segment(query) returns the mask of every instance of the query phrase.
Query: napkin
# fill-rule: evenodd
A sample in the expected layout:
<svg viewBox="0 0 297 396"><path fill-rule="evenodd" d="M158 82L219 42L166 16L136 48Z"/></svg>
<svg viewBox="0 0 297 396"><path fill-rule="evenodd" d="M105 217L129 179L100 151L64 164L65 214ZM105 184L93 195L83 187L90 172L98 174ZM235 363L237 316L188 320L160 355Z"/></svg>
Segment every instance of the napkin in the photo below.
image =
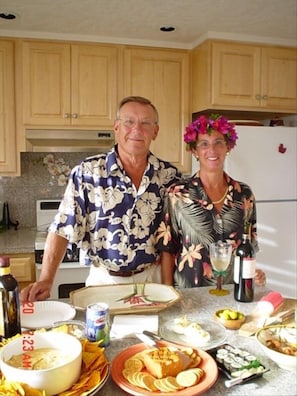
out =
<svg viewBox="0 0 297 396"><path fill-rule="evenodd" d="M110 334L110 339L118 339L126 337L135 333L141 333L145 330L147 330L158 333L158 315L132 315L115 315L112 324Z"/></svg>

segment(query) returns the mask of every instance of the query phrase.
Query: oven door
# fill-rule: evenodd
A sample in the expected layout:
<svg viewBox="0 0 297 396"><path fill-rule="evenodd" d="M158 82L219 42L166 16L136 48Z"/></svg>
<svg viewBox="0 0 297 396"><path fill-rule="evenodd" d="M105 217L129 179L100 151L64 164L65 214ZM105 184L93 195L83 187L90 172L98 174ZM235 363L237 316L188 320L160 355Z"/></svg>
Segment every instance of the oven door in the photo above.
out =
<svg viewBox="0 0 297 396"><path fill-rule="evenodd" d="M69 293L74 290L78 289L85 286L85 281L88 276L89 272L89 267L84 266L77 262L71 262L66 263L61 263L57 270L52 289L50 298L53 299L65 298L69 298ZM41 271L42 264L37 263L35 264L36 272L36 278L38 281Z"/></svg>

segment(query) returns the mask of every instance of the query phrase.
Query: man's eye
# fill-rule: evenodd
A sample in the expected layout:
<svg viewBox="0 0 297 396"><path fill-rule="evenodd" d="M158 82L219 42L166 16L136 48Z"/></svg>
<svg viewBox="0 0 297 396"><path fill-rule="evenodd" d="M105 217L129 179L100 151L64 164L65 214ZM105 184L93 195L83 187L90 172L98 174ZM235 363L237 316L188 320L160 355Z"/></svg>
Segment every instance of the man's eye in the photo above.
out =
<svg viewBox="0 0 297 396"><path fill-rule="evenodd" d="M152 125L152 123L148 121L142 121L141 124L142 127L147 128L151 127Z"/></svg>
<svg viewBox="0 0 297 396"><path fill-rule="evenodd" d="M135 122L132 120L125 120L124 123L125 126L131 128L135 125Z"/></svg>

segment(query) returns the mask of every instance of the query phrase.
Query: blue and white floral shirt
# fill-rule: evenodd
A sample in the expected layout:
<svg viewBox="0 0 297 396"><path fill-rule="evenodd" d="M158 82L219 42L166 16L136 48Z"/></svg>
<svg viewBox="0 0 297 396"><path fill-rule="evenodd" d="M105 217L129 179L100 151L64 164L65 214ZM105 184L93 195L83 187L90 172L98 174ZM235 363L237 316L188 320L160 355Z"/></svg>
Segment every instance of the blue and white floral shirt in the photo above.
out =
<svg viewBox="0 0 297 396"><path fill-rule="evenodd" d="M59 210L49 230L67 239L70 243L74 243L87 252L87 259L85 264L103 265L110 270L132 270L139 269L146 264L155 262L159 257L156 247L156 233L160 223L163 206L163 198L169 185L181 177L180 173L174 166L167 162L159 159L150 152L148 159L148 165L144 173L139 189L135 188L130 178L125 172L117 153L116 146L106 154L101 154L87 158L72 170Z"/></svg>

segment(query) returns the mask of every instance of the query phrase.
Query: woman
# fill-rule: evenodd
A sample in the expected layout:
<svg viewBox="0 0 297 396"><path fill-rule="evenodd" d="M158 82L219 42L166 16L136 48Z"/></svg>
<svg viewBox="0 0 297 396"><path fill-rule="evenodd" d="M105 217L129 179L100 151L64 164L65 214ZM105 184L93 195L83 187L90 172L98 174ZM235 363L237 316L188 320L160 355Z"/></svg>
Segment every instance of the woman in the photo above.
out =
<svg viewBox="0 0 297 396"><path fill-rule="evenodd" d="M255 198L250 187L244 183L232 179L224 170L224 162L226 157L234 147L238 137L233 125L224 116L212 115L208 118L202 115L187 127L184 136L187 148L200 163L200 170L191 177L180 181L172 185L165 201L163 219L158 231L158 247L161 251L162 280L164 284L170 285L174 284L180 287L196 287L216 284L209 257L209 246L211 242L221 240L230 241L235 249L240 243L244 228L244 224L249 223L251 230L251 241L256 251L258 251L256 228L256 215ZM256 270L255 284L260 285L265 285L265 275L263 271ZM233 262L228 266L225 283L233 283Z"/></svg>

